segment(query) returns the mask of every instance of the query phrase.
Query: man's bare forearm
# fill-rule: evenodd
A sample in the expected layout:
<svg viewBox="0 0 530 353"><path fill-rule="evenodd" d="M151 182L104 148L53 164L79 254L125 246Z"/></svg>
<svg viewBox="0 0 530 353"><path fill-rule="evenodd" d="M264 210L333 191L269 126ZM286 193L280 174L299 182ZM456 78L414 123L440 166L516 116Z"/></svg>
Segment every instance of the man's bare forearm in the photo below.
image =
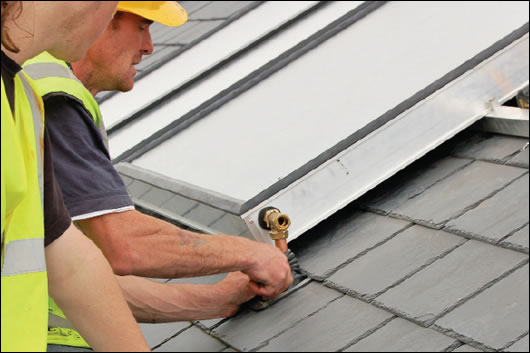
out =
<svg viewBox="0 0 530 353"><path fill-rule="evenodd" d="M275 297L293 282L286 256L272 245L260 243L241 237L226 235L205 235L184 230L162 220L134 211L125 212L109 214L79 221L82 231L91 238L103 252L117 275L133 275L154 278L172 278L193 277L221 273L240 271L248 275L251 281L250 285L256 294L266 297Z"/></svg>
<svg viewBox="0 0 530 353"><path fill-rule="evenodd" d="M203 285L199 284L164 284L133 276L117 276L118 282L133 314L138 322L151 323L200 320L233 316L238 309L240 304L247 301L253 297L253 293L247 288L248 277L241 274L231 274L226 279L218 284Z"/></svg>
<svg viewBox="0 0 530 353"><path fill-rule="evenodd" d="M144 338L127 305L109 266L100 251L74 227L70 226L63 235L46 248L46 261L48 270L49 290L50 295L57 303L94 350L105 351L145 351L149 350Z"/></svg>
<svg viewBox="0 0 530 353"><path fill-rule="evenodd" d="M132 274L144 277L159 278L172 278L191 277L235 271L250 266L252 259L248 249L250 240L243 238L224 235L205 235L184 230L162 220L133 211L122 212L80 221L83 232L89 236L101 249L110 262L117 275L128 275Z"/></svg>

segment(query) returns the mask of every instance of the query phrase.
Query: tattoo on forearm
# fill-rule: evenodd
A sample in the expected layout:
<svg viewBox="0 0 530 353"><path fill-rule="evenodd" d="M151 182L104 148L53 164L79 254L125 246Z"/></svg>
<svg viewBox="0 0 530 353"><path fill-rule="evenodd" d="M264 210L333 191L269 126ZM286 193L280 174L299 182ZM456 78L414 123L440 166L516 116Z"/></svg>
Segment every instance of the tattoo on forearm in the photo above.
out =
<svg viewBox="0 0 530 353"><path fill-rule="evenodd" d="M186 233L180 235L180 245L183 246L191 246L194 248L207 244L206 240L201 238L201 236L197 234L190 234Z"/></svg>

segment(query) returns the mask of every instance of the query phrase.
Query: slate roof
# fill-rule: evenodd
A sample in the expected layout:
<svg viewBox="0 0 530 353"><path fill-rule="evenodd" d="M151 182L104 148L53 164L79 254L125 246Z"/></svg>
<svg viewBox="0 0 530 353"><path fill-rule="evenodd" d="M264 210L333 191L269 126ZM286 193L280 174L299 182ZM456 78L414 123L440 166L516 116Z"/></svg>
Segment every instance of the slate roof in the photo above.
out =
<svg viewBox="0 0 530 353"><path fill-rule="evenodd" d="M227 348L243 351L418 351L528 351L529 241L529 169L527 139L478 132L468 129L291 243L290 247L297 255L302 269L312 280L305 286L261 312L245 309L233 318L187 323L141 325L150 344L157 351L223 351ZM219 276L204 280L221 280Z"/></svg>
<svg viewBox="0 0 530 353"><path fill-rule="evenodd" d="M303 271L310 279L309 283L264 311L258 312L245 308L234 318L162 324L140 324L149 345L156 351L491 351L529 351L529 249L528 140L475 131L469 128L289 244L297 255ZM141 64L139 78L222 27L229 21L258 6L261 2L184 2L190 14L190 26L174 29L152 26L155 54ZM201 224L235 234L249 236L245 227L236 232L239 220L187 201L156 183L152 185L131 177L122 175L134 199L149 203L149 213L179 223L174 214L180 214ZM190 280L196 283L214 283L222 279L223 274ZM153 212L155 206L165 205L176 213Z"/></svg>

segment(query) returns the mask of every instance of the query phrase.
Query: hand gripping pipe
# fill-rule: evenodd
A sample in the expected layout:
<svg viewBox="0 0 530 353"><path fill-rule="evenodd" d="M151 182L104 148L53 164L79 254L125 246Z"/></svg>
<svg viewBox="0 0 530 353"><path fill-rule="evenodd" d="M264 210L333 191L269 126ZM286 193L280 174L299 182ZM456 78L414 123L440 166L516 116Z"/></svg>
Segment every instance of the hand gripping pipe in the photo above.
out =
<svg viewBox="0 0 530 353"><path fill-rule="evenodd" d="M250 301L249 304L250 308L254 310L263 310L278 300L290 294L295 290L304 285L303 281L305 277L301 272L297 259L293 252L287 247L288 229L291 224L291 221L288 215L280 212L276 207L268 207L261 210L259 214L259 223L262 228L270 231L269 235L275 243L276 247L282 251L288 258L293 278L293 282L290 287L276 298L271 300L267 300L257 297Z"/></svg>

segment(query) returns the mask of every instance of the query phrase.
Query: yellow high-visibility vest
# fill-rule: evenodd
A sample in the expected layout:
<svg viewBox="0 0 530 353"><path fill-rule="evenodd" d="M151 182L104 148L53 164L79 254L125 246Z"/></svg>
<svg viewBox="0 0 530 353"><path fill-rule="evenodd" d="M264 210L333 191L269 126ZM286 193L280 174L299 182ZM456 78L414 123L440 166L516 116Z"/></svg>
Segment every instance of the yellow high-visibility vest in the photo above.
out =
<svg viewBox="0 0 530 353"><path fill-rule="evenodd" d="M37 56L25 62L23 67L25 72L33 79L38 93L43 97L49 94L60 95L65 95L81 103L85 109L91 116L94 122L101 132L108 149L108 139L101 116L99 106L95 99L88 89L83 85L64 61L57 59L47 52L43 52Z"/></svg>
<svg viewBox="0 0 530 353"><path fill-rule="evenodd" d="M1 351L46 351L48 314L47 309L47 275L44 248L43 179L44 119L42 99L34 92L31 81L23 72L19 72L14 79L15 106L13 115L8 101L3 80L1 86L1 228L2 235L1 270Z"/></svg>
<svg viewBox="0 0 530 353"><path fill-rule="evenodd" d="M51 94L56 95L63 95L71 98L79 102L91 116L94 122L102 134L106 146L108 146L108 140L105 128L101 118L101 114L97 102L85 86L78 80L65 62L61 60L57 59L47 52L44 52L39 55L25 62L23 67L25 72L32 78L38 93L41 97ZM49 298L49 322L48 343L53 344L80 347L90 347L78 332L73 329L70 322L52 298Z"/></svg>

